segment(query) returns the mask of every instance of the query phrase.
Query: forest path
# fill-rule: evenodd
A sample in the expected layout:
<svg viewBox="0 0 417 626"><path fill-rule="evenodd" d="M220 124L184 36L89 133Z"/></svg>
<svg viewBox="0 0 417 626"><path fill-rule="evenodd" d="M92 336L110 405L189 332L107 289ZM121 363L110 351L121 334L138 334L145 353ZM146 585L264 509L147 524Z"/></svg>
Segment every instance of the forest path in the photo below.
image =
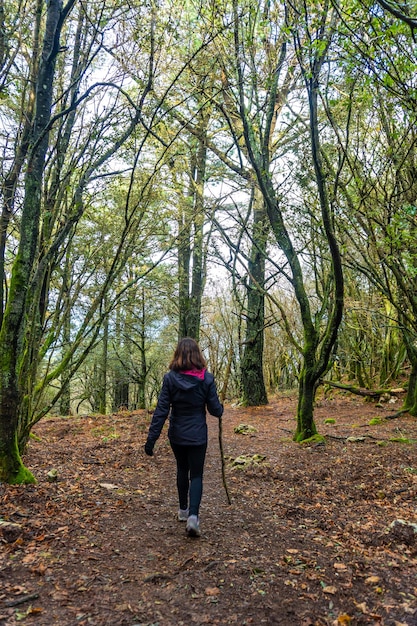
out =
<svg viewBox="0 0 417 626"><path fill-rule="evenodd" d="M222 483L217 419L209 416L209 441L201 514L202 538L187 538L184 524L178 522L174 459L164 432L151 459L142 452L150 417L144 412L47 419L37 425L25 462L39 479L38 485L23 487L0 486L1 518L18 525L16 535L4 533L0 556L0 623L9 626L21 623L40 626L142 626L279 624L283 626L417 625L416 534L411 524L417 522L417 420L408 416L370 424L371 419L384 417L393 407L382 408L361 399L335 394L333 398L320 400L315 412L319 431L328 436L325 445L301 446L291 441L296 400L290 397L275 398L267 407L245 409L227 406L223 420L226 472L232 503L229 507ZM237 470L230 462L240 456L255 460ZM257 429L246 436L233 431L241 423ZM54 467L58 473L58 481L48 483L47 474ZM400 518L408 524L394 524Z"/></svg>

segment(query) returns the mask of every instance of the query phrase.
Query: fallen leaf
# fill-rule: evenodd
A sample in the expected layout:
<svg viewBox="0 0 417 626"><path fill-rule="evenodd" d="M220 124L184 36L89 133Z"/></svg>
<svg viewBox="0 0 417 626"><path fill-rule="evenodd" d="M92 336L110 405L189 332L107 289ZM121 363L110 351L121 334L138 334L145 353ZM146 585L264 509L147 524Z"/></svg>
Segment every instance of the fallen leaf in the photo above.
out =
<svg viewBox="0 0 417 626"><path fill-rule="evenodd" d="M331 594L333 595L337 593L337 588L334 586L330 586L330 585L323 588L323 592L327 594Z"/></svg>
<svg viewBox="0 0 417 626"><path fill-rule="evenodd" d="M30 568L30 571L37 574L41 576L44 576L47 570L47 566L43 563L41 562L36 565Z"/></svg>
<svg viewBox="0 0 417 626"><path fill-rule="evenodd" d="M38 558L36 553L29 553L22 557L22 563L29 564L34 562Z"/></svg>
<svg viewBox="0 0 417 626"><path fill-rule="evenodd" d="M40 607L32 607L29 614L34 615L41 613L42 613L43 609Z"/></svg>
<svg viewBox="0 0 417 626"><path fill-rule="evenodd" d="M339 615L336 622L335 621L335 626L347 626L351 623L352 619L353 618L346 614L343 614Z"/></svg>
<svg viewBox="0 0 417 626"><path fill-rule="evenodd" d="M19 585L15 585L15 586L11 588L12 593L17 594L15 595L25 594L27 593L27 589L24 587Z"/></svg>
<svg viewBox="0 0 417 626"><path fill-rule="evenodd" d="M367 578L366 577L365 582L367 584L377 584L381 580L379 576L371 576Z"/></svg>
<svg viewBox="0 0 417 626"><path fill-rule="evenodd" d="M205 590L205 594L208 596L215 596L219 594L220 593L220 589L217 587L207 587Z"/></svg>

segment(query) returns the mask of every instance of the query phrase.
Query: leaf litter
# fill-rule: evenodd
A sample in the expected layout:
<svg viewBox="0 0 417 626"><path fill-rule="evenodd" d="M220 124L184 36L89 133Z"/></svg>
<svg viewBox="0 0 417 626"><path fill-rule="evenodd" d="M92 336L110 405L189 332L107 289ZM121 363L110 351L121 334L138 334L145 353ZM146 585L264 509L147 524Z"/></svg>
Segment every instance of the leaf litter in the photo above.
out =
<svg viewBox="0 0 417 626"><path fill-rule="evenodd" d="M186 538L184 527L176 518L177 508L174 461L164 431L153 458L144 457L143 448L150 417L146 411L122 412L112 416L92 415L69 418L50 417L37 424L24 461L39 480L34 486L0 486L0 624L124 626L170 626L186 624L279 624L283 626L412 626L417 624L417 464L416 455L417 421L406 414L395 420L384 420L384 409L370 402L338 394L319 400L315 412L317 427L326 440L303 447L292 441L296 398L289 396L273 398L268 406L255 408L226 407L223 428L227 483L233 500L230 507L223 490L216 418L209 418L209 444L201 512L201 539ZM250 437L237 432L242 424L251 424ZM105 435L117 429L117 438ZM233 465L237 458L248 462Z"/></svg>

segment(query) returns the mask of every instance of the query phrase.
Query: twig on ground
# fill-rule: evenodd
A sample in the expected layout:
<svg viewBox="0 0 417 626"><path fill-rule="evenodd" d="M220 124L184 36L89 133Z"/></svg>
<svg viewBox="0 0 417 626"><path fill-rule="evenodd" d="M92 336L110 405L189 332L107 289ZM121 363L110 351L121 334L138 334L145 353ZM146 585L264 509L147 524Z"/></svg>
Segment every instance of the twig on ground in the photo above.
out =
<svg viewBox="0 0 417 626"><path fill-rule="evenodd" d="M30 594L23 596L22 596L14 600L9 600L4 603L6 607L13 607L18 606L29 601L39 598L39 594L37 593L32 593L34 594Z"/></svg>

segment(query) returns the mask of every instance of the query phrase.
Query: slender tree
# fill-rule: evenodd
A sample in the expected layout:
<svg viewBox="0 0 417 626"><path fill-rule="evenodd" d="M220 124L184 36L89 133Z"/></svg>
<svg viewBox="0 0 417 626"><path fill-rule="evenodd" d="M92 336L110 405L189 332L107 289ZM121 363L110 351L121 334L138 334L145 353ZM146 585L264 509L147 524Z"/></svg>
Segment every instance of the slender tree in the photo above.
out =
<svg viewBox="0 0 417 626"><path fill-rule="evenodd" d="M343 95L336 100L329 118L334 128L339 150L343 155L349 171L340 186L343 208L339 222L343 229L345 240L346 260L355 271L365 276L389 305L388 323L400 330L411 366L411 373L404 408L417 415L416 356L414 347L417 334L417 301L415 295L416 255L416 150L417 142L415 128L417 111L413 97L415 73L413 56L415 44L407 22L399 17L388 21L377 11L359 5L349 20L343 19L339 44L347 63L340 63L340 80L344 83ZM347 122L341 123L337 112L344 109L350 112ZM353 34L351 39L344 36L346 31ZM352 68L352 57L356 64Z"/></svg>
<svg viewBox="0 0 417 626"><path fill-rule="evenodd" d="M276 64L271 73L265 108L264 123L260 126L259 109L256 116L251 118L246 92L247 76L256 65L252 52L255 42L250 38L251 45L247 45L249 33L254 32L251 21L254 13L241 13L238 3L234 2L234 26L237 85L246 146L261 191L263 195L272 230L279 246L285 255L291 272L291 280L299 305L304 332L303 351L303 362L299 378L299 393L295 439L301 441L317 434L313 416L315 392L319 379L328 369L343 311L343 278L340 254L333 226L333 207L329 200L327 183L322 162L318 118L318 98L322 66L326 58L332 37L334 13L325 5L314 17L318 25L313 36L308 14L303 11L287 12L287 24L294 37L294 47L305 83L309 109L311 150L321 215L322 231L327 241L330 259L327 292L323 300L325 305L314 319L303 275L302 263L285 224L283 209L273 181L270 156L270 129L275 118L277 102L280 98L280 71L285 61L288 42L284 40ZM304 20L307 45L308 67L302 55L305 49L301 45L301 20ZM278 28L279 22L274 24L274 29Z"/></svg>

